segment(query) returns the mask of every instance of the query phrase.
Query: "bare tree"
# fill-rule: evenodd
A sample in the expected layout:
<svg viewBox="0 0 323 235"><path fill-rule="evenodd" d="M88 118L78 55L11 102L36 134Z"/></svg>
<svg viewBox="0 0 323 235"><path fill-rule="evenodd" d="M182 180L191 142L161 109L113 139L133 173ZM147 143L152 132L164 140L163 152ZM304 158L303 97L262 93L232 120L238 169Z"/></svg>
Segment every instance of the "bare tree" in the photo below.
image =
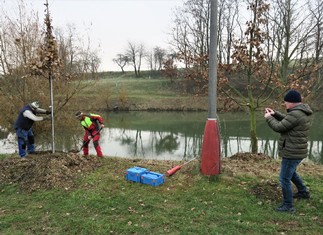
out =
<svg viewBox="0 0 323 235"><path fill-rule="evenodd" d="M198 94L205 94L207 91L208 57L209 49L209 32L210 10L210 0L189 0L185 2L183 9L177 8L175 12L175 25L172 30L172 41L170 42L177 54L177 59L184 64L186 69L184 73L185 82L183 86L186 92Z"/></svg>
<svg viewBox="0 0 323 235"><path fill-rule="evenodd" d="M99 69L101 63L101 59L95 51L91 51L89 54L88 61L91 75L92 79L97 79L97 78L96 74L98 73L98 69Z"/></svg>
<svg viewBox="0 0 323 235"><path fill-rule="evenodd" d="M315 64L320 65L316 72L317 81L314 86L313 92L313 96L317 97L323 95L322 92L323 83L322 74L322 67L323 45L323 30L322 26L323 22L323 2L319 0L313 0L311 1L309 0L307 4L309 9L311 13L310 20L314 26L313 34L309 36L309 44L313 51Z"/></svg>
<svg viewBox="0 0 323 235"><path fill-rule="evenodd" d="M123 74L124 72L124 67L128 64L129 60L128 56L127 56L123 54L118 54L117 53L116 58L113 59L114 64L115 63L121 68L122 72Z"/></svg>
<svg viewBox="0 0 323 235"><path fill-rule="evenodd" d="M310 40L312 41L311 46L312 46L314 51L315 60L318 64L320 61L320 57L322 57L323 51L323 30L322 26L323 22L323 2L319 0L315 0L311 1L309 0L307 4L310 11L310 21L314 26L313 34L311 35Z"/></svg>
<svg viewBox="0 0 323 235"><path fill-rule="evenodd" d="M136 78L141 76L140 73L142 61L146 54L145 48L143 44L137 44L130 42L128 42L128 49L127 49L125 54L129 59L129 63L133 66Z"/></svg>
<svg viewBox="0 0 323 235"><path fill-rule="evenodd" d="M27 13L25 4L20 3L17 8L18 12L16 17L14 18L7 16L6 12L2 12L0 19L1 20L0 31L0 70L3 75L7 75L14 74L17 70L18 66L22 70L24 70L24 67L32 57L36 54L37 50L36 44L40 42L41 38L40 36L41 32L38 15L34 12Z"/></svg>
<svg viewBox="0 0 323 235"><path fill-rule="evenodd" d="M315 26L310 21L310 12L304 11L305 5L299 5L299 2L295 0L274 0L272 6L270 18L272 25L272 31L269 32L272 39L271 43L273 44L274 54L273 61L279 62L281 67L280 74L281 79L286 85L292 82L288 80L291 78L290 74L295 74L296 69L304 68L308 68L312 62L309 60L312 56L308 52L308 41L309 37L313 32Z"/></svg>
<svg viewBox="0 0 323 235"><path fill-rule="evenodd" d="M65 30L61 28L62 29L55 29L55 32L56 38L59 48L58 47L59 55L62 64L63 74L67 74L80 73L81 71L80 72L77 65L80 55L80 46L78 45L81 40L81 38L77 32L77 30L74 25L68 24Z"/></svg>
<svg viewBox="0 0 323 235"><path fill-rule="evenodd" d="M156 67L154 65L153 52L149 52L146 56L146 60L149 67L150 72L152 75L152 72L156 70Z"/></svg>
<svg viewBox="0 0 323 235"><path fill-rule="evenodd" d="M234 33L236 30L238 24L239 26L239 4L237 0L225 0L218 3L220 3L218 11L218 38L217 43L218 41L218 61L221 65L223 63L227 64L231 64L231 60L232 46Z"/></svg>
<svg viewBox="0 0 323 235"><path fill-rule="evenodd" d="M174 46L180 57L180 58L184 63L186 68L191 67L192 63L192 59L203 56L208 54L209 48L209 32L210 4L209 0L188 0L185 4L184 9L177 8L174 21L175 25L172 30L172 41L169 43ZM202 63L206 62L200 61Z"/></svg>
<svg viewBox="0 0 323 235"><path fill-rule="evenodd" d="M4 8L0 17L0 96L0 102L6 100L7 106L9 113L13 113L13 110L17 110L21 104L27 102L34 93L33 91L33 85L28 80L28 64L37 53L37 44L42 40L41 35L41 28L38 16L35 12L27 12L26 7L23 3L19 3L15 17L9 17ZM4 114L4 115L1 119L6 119L5 122L10 125L12 121L10 117Z"/></svg>
<svg viewBox="0 0 323 235"><path fill-rule="evenodd" d="M147 60L147 62L149 65L150 71L161 71L164 61L165 63L167 52L166 54L166 50L161 48L157 46L155 47L154 47L151 53L146 56Z"/></svg>
<svg viewBox="0 0 323 235"><path fill-rule="evenodd" d="M158 71L160 71L162 68L163 63L165 62L165 58L167 54L165 49L163 49L159 47L155 47L153 50L154 65L154 69Z"/></svg>

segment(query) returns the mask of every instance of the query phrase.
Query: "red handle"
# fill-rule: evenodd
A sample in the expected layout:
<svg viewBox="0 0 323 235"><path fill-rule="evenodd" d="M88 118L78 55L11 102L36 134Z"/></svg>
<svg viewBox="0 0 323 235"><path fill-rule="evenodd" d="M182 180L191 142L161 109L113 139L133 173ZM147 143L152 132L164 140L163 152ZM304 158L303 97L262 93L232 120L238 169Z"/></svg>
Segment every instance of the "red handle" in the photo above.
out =
<svg viewBox="0 0 323 235"><path fill-rule="evenodd" d="M176 166L171 169L167 171L167 175L170 176L177 172L177 171L181 169L181 166Z"/></svg>

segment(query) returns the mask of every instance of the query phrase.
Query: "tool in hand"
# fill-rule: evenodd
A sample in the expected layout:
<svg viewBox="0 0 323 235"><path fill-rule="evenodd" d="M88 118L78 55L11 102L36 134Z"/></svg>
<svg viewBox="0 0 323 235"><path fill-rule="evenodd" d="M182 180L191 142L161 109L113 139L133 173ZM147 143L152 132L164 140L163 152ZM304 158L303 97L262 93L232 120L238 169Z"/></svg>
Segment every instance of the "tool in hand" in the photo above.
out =
<svg viewBox="0 0 323 235"><path fill-rule="evenodd" d="M196 157L192 159L181 165L178 165L167 171L167 176L170 176L174 174L178 171L185 165L196 159Z"/></svg>
<svg viewBox="0 0 323 235"><path fill-rule="evenodd" d="M91 137L91 138L84 142L81 147L80 149L75 151L74 149L74 151L72 150L71 152L76 152L77 153L81 151L90 141L92 139L93 139L94 136L98 135L103 128L102 127L92 136Z"/></svg>

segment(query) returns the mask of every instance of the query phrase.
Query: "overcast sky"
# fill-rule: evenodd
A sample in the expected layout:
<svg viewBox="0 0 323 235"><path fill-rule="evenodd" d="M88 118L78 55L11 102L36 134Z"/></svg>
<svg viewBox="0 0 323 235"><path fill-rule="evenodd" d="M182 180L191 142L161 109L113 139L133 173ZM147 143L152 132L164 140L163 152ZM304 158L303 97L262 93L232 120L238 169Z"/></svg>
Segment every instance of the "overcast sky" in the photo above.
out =
<svg viewBox="0 0 323 235"><path fill-rule="evenodd" d="M148 49L158 46L167 49L168 47L169 34L172 26L173 12L175 6L183 6L183 0L48 0L51 14L53 27L65 28L67 24L74 24L79 32L85 36L90 35L93 46L97 47L100 43L100 56L102 60L101 70L108 71L116 70L120 71L119 67L115 65L112 61L116 54L124 52L129 42L145 44ZM33 8L33 10L38 11L40 19L43 20L45 0L24 0L28 6ZM10 5L12 8L12 3L18 0L0 0L0 3L4 4L5 8Z"/></svg>

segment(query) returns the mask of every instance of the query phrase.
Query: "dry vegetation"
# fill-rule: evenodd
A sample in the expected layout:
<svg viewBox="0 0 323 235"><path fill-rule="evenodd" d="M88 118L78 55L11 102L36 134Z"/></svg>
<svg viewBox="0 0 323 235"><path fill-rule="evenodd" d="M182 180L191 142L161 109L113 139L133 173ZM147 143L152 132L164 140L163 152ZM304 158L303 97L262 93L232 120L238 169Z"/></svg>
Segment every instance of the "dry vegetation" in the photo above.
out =
<svg viewBox="0 0 323 235"><path fill-rule="evenodd" d="M91 172L98 168L101 165L99 161L96 157L87 157L72 153L47 153L43 152L43 153L34 154L26 158L11 157L0 161L0 182L7 184L18 183L22 190L30 192L40 189L44 189L59 188L68 189L75 186L75 181L78 177Z"/></svg>

